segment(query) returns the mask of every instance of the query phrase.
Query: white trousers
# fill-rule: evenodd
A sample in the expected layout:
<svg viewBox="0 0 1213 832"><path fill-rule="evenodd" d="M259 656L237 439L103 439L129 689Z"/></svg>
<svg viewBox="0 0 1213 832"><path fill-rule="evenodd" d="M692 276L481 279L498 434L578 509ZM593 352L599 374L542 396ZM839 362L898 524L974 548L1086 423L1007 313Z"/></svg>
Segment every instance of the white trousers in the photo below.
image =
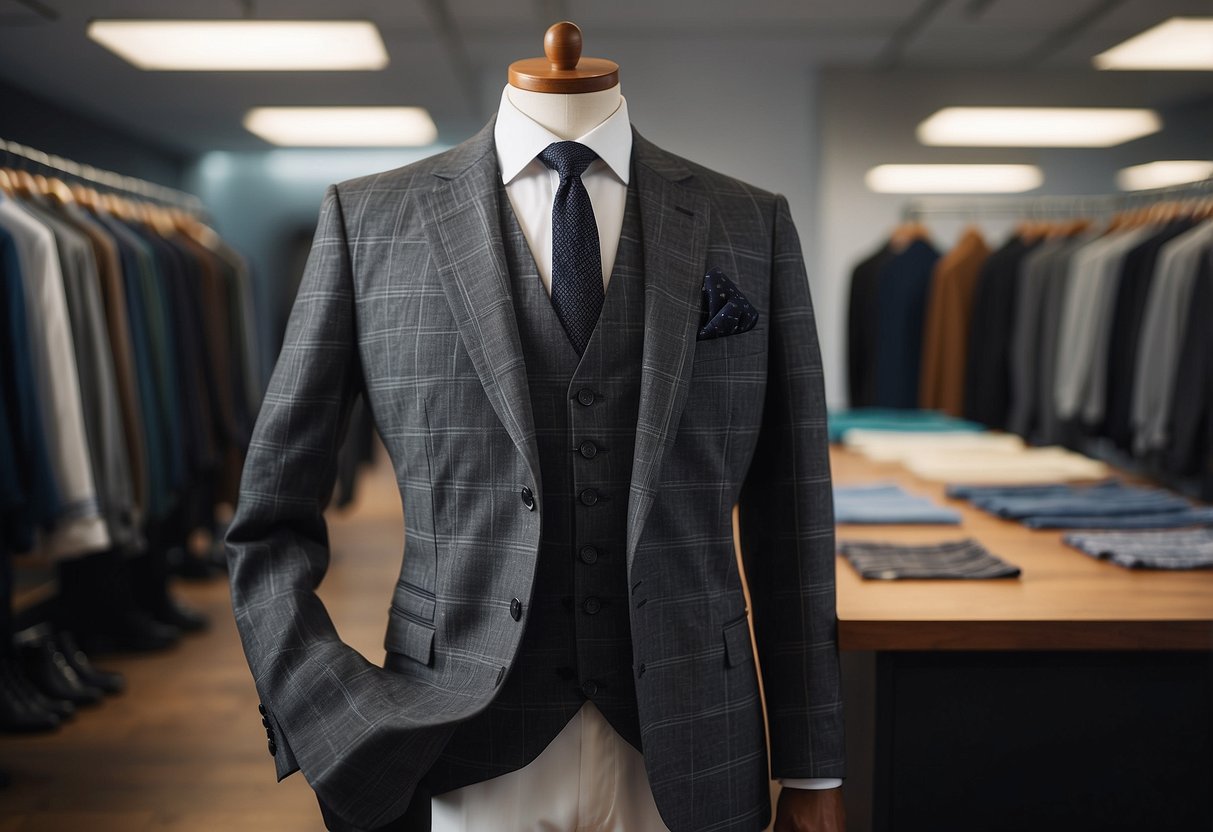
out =
<svg viewBox="0 0 1213 832"><path fill-rule="evenodd" d="M432 797L432 832L668 832L657 811L641 754L615 731L595 705L588 700L537 758L520 769Z"/></svg>

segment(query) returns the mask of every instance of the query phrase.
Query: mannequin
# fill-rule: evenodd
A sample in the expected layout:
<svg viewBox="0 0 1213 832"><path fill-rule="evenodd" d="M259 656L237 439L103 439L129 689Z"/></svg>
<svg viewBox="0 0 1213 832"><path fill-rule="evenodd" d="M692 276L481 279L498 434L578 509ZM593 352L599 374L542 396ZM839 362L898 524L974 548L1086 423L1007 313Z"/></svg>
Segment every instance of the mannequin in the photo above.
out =
<svg viewBox="0 0 1213 832"><path fill-rule="evenodd" d="M650 142L630 125L614 62L580 58L580 31L565 21L548 30L543 57L513 63L496 117L458 146L406 166L329 185L279 360L249 445L237 510L226 537L234 613L261 701L258 709L279 780L302 769L332 832L464 832L591 828L604 832L757 832L772 820L770 778L838 780L845 771L833 577L835 558L828 459L821 363L803 259L786 198L688 161ZM406 543L377 668L340 638L315 590L329 561L322 511L335 444L360 386L399 471ZM783 788L776 828L842 829L838 788ZM558 303L546 293L545 261L560 266L558 286L584 288L592 275L587 204L568 172L576 167L598 229L605 292ZM762 310L761 318L713 311L716 290ZM740 507L740 546L729 521L733 495ZM733 562L738 550L745 560L749 597ZM799 403L802 408L762 407L766 400Z"/></svg>
<svg viewBox="0 0 1213 832"><path fill-rule="evenodd" d="M584 93L547 93L521 89L511 84L507 92L511 103L533 120L563 139L573 140L587 133L601 123L618 109L621 101L621 87L618 83L606 90Z"/></svg>

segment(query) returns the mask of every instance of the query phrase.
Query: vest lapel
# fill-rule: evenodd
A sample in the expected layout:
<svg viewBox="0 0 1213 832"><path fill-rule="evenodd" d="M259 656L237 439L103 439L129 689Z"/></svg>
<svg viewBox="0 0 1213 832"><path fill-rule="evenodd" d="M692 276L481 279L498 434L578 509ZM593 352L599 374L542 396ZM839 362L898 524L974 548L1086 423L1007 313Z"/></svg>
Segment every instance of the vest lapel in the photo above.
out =
<svg viewBox="0 0 1213 832"><path fill-rule="evenodd" d="M492 406L529 467L537 502L541 505L542 487L539 458L527 378L501 236L496 180L499 176L493 136L495 115L481 131L462 146L462 152L453 154L447 167L434 173L441 180L432 191L420 194L419 208L441 284L468 353Z"/></svg>
<svg viewBox="0 0 1213 832"><path fill-rule="evenodd" d="M656 491L655 477L674 438L687 397L700 316L709 224L709 203L706 197L680 183L693 175L681 161L651 144L633 129L633 165L640 205L644 251L645 321L638 420L628 508L627 561L629 572Z"/></svg>

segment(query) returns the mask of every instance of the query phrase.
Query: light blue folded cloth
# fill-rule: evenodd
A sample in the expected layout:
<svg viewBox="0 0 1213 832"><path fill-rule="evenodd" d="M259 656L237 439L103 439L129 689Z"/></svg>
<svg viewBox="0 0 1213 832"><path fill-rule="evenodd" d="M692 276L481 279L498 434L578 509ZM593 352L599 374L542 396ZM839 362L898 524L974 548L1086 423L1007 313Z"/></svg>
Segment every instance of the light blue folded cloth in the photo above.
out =
<svg viewBox="0 0 1213 832"><path fill-rule="evenodd" d="M895 483L876 483L856 486L835 486L834 491L835 523L862 524L939 524L958 525L962 517L958 511L934 503L930 498L908 493Z"/></svg>

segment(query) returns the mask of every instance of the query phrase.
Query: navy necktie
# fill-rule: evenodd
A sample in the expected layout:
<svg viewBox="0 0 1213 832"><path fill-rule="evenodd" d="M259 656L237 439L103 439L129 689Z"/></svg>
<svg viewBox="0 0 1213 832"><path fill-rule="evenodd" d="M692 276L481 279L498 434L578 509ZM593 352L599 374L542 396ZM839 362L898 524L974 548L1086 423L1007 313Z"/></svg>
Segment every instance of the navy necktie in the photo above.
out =
<svg viewBox="0 0 1213 832"><path fill-rule="evenodd" d="M594 213L588 193L581 179L581 174L598 156L593 150L572 140L551 143L537 156L544 164L558 173L561 178L554 199L552 215L552 280L551 301L563 326L579 355L583 353L603 307L604 293L599 239Z"/></svg>

